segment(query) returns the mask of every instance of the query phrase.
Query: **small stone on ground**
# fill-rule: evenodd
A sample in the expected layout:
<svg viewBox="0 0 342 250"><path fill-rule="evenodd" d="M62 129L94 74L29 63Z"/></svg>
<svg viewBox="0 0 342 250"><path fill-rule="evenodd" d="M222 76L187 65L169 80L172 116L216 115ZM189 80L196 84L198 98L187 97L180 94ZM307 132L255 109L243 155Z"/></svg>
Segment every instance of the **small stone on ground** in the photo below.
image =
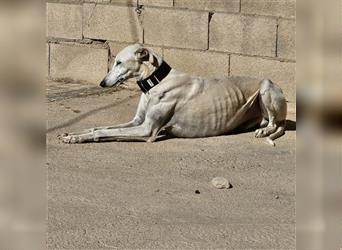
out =
<svg viewBox="0 0 342 250"><path fill-rule="evenodd" d="M222 177L216 177L214 178L213 178L211 182L213 186L219 189L228 189L232 187L228 180Z"/></svg>

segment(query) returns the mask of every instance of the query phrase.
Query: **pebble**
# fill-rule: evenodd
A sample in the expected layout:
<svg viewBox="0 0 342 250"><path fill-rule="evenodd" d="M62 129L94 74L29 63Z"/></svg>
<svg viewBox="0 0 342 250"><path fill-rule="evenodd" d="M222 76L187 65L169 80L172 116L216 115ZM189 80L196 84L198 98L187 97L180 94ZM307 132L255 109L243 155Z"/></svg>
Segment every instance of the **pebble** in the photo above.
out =
<svg viewBox="0 0 342 250"><path fill-rule="evenodd" d="M196 195L197 194L200 194L200 191L199 190L195 190Z"/></svg>
<svg viewBox="0 0 342 250"><path fill-rule="evenodd" d="M232 186L227 179L226 179L222 177L216 177L214 178L213 178L211 182L213 186L219 189L227 189L232 188Z"/></svg>

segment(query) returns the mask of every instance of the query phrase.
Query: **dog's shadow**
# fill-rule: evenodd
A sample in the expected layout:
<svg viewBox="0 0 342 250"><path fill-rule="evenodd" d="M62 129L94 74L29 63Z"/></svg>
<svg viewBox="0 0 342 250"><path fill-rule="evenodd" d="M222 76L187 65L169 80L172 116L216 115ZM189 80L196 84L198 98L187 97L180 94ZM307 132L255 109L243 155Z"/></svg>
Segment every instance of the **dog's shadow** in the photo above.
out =
<svg viewBox="0 0 342 250"><path fill-rule="evenodd" d="M246 133L253 132L257 129L260 128L256 126L251 128L250 128L246 130L247 129L242 130L238 129L232 131L227 134L227 135L236 134L241 134ZM295 131L296 129L296 121L290 120L286 120L285 131Z"/></svg>
<svg viewBox="0 0 342 250"><path fill-rule="evenodd" d="M286 129L284 130L291 131L296 131L296 121L288 120L286 120Z"/></svg>
<svg viewBox="0 0 342 250"><path fill-rule="evenodd" d="M176 138L164 130L160 132L156 141L158 142ZM231 131L230 133L221 136L229 135L233 135L247 133L254 132L257 127L256 127L245 130L239 130L239 129ZM286 124L285 129L287 131L296 131L296 121L290 120L286 120Z"/></svg>

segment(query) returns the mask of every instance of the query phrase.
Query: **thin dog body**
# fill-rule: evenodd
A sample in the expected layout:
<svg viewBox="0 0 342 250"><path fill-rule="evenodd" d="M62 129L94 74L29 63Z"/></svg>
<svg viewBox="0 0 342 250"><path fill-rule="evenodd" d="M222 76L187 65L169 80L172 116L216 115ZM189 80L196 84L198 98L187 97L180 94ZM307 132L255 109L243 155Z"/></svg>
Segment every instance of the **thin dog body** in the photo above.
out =
<svg viewBox="0 0 342 250"><path fill-rule="evenodd" d="M259 138L264 136L271 145L275 145L273 141L285 133L285 122L287 110L286 100L280 88L270 80L261 80L245 77L230 77L223 79L206 79L181 72L171 68L163 61L162 57L140 44L134 44L123 49L116 57L113 67L101 83L101 87L112 87L117 86L129 78L136 78L143 91L138 106L136 114L131 122L112 126L88 129L80 132L64 134L60 137L64 143L76 143L106 141L135 141L139 140L151 142L155 141L160 131L164 130L175 137L191 138L223 135L236 130L246 130L256 127L255 136Z"/></svg>

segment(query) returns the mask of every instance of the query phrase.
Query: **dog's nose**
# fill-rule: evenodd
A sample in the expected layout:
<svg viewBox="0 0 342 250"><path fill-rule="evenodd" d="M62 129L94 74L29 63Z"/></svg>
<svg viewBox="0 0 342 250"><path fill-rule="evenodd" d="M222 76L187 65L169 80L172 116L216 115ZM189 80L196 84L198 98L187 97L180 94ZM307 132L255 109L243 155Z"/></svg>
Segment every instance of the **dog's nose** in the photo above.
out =
<svg viewBox="0 0 342 250"><path fill-rule="evenodd" d="M101 87L105 87L106 85L105 80L102 80L100 84Z"/></svg>

